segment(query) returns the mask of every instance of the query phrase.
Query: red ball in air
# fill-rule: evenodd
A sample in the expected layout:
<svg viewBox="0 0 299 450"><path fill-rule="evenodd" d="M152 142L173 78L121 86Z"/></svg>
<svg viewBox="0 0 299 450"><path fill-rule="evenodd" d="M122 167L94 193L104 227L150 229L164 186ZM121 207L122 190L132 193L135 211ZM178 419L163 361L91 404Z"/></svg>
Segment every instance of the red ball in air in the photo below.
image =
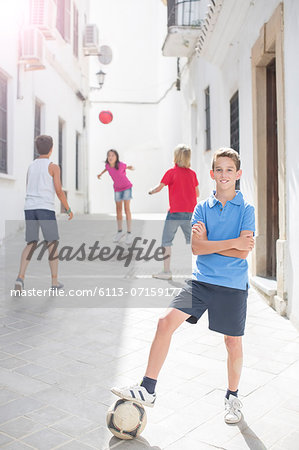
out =
<svg viewBox="0 0 299 450"><path fill-rule="evenodd" d="M113 116L111 112L109 111L101 111L99 115L99 119L101 123L105 124L109 124L113 119Z"/></svg>

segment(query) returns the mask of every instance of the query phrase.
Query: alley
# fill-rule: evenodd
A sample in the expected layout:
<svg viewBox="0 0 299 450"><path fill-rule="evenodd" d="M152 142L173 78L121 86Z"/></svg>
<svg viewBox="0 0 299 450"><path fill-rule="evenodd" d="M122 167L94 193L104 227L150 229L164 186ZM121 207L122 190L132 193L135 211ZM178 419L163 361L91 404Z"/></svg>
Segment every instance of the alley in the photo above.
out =
<svg viewBox="0 0 299 450"><path fill-rule="evenodd" d="M205 316L196 327L185 323L175 334L170 353L157 386L158 403L152 410L147 408L148 423L141 437L134 441L126 442L113 437L105 426L106 409L115 399L108 389L114 384L124 385L141 380L157 319L163 310L144 303L139 306L114 308L71 306L59 307L58 300L45 296L32 299L10 297L7 282L13 279L23 241L23 230L12 239L8 239L5 248L1 248L1 272L6 274L1 286L1 294L5 300L1 311L0 352L0 382L3 387L0 393L0 442L4 449L63 449L78 450L115 448L189 450L221 448L227 450L259 449L292 450L298 449L299 435L299 334L289 321L275 313L254 290L250 290L248 312L247 332L244 340L245 356L240 392L244 417L238 426L227 426L223 420L223 398L226 386L226 357L222 336L207 329L207 320ZM108 261L106 265L106 275L118 272L120 281L136 286L140 279L124 269L119 261ZM26 283L28 289L36 284L40 287L48 282L48 276L34 276L34 269L30 269ZM73 285L74 277L70 276L66 266L61 265L61 278L67 289ZM60 225L63 236L67 228L69 239L75 241L76 227L71 228L65 220ZM159 287L179 285L184 281L179 272L172 282L158 280ZM158 263L151 261L147 271L152 271ZM144 275L144 280L152 286L152 280ZM91 216L84 219L86 223L95 219ZM82 273L72 273L82 279ZM7 270L2 270L6 260ZM110 226L108 221L101 226ZM90 286L90 277L85 282Z"/></svg>

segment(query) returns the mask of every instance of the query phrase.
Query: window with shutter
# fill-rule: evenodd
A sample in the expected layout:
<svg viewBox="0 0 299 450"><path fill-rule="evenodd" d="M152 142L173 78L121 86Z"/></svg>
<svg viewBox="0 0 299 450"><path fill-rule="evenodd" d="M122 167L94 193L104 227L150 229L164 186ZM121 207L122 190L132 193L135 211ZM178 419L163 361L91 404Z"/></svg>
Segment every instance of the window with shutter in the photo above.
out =
<svg viewBox="0 0 299 450"><path fill-rule="evenodd" d="M73 9L73 51L74 55L78 58L78 24L79 20L78 10L74 4Z"/></svg>
<svg viewBox="0 0 299 450"><path fill-rule="evenodd" d="M0 73L0 172L7 173L7 78Z"/></svg>
<svg viewBox="0 0 299 450"><path fill-rule="evenodd" d="M61 35L65 40L65 41L70 42L70 32L71 10L71 1L69 0L57 0L57 13L56 26Z"/></svg>

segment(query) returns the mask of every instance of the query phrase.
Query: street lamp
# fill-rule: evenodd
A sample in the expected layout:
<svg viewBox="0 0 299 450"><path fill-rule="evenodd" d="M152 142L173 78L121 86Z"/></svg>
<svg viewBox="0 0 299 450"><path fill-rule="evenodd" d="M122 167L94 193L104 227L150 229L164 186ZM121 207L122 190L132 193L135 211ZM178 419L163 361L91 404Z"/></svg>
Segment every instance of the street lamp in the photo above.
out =
<svg viewBox="0 0 299 450"><path fill-rule="evenodd" d="M100 71L96 73L97 79L99 86L100 90L103 86L104 82L106 74L106 73L101 70Z"/></svg>

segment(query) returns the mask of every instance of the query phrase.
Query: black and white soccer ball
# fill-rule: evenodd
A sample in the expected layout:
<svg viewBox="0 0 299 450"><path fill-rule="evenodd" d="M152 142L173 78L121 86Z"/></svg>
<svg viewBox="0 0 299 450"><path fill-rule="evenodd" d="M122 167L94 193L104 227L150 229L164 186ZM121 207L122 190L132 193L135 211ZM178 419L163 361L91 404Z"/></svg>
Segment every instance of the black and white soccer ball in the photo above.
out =
<svg viewBox="0 0 299 450"><path fill-rule="evenodd" d="M147 418L145 410L142 405L132 401L128 401L123 399L119 399L109 407L107 414L107 425L109 430L117 437L121 439L133 439L140 435L144 429L147 422Z"/></svg>

